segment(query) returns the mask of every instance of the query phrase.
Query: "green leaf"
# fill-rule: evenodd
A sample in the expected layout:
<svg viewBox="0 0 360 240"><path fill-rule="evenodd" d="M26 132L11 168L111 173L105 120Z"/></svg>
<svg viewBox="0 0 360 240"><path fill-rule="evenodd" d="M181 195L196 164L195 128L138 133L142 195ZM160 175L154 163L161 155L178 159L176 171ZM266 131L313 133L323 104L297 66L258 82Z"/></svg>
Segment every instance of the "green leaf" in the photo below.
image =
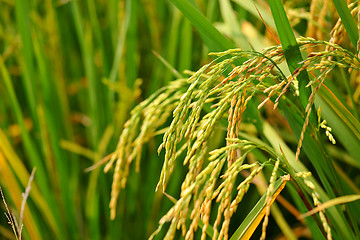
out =
<svg viewBox="0 0 360 240"><path fill-rule="evenodd" d="M209 48L212 51L216 52L223 51L228 49L235 48L235 46L230 40L226 38L215 28L213 26L200 11L189 2L185 0L170 0L190 21L195 27L199 32L204 42Z"/></svg>
<svg viewBox="0 0 360 240"><path fill-rule="evenodd" d="M255 4L250 4L249 1L239 0L233 0L233 2L234 2L240 6L245 9L255 17L261 20L263 19L268 26L272 29L275 29L276 27L274 20L269 12L265 10L264 6L260 5L257 5L255 8ZM258 13L257 8L261 14L262 18L260 16Z"/></svg>
<svg viewBox="0 0 360 240"><path fill-rule="evenodd" d="M360 164L359 148L360 150L360 124L358 121L340 101L336 97L324 84L319 90L315 103L317 105L321 106L322 111L322 115L327 121L332 128L335 135L345 148L356 161Z"/></svg>
<svg viewBox="0 0 360 240"><path fill-rule="evenodd" d="M291 73L292 73L302 65L298 64L303 60L292 29L283 6L281 0L269 0L271 10L280 39L281 43L288 66ZM310 89L305 87L309 83L309 78L306 70L304 70L299 73L298 78L299 86L300 98L302 105L305 110L310 94ZM311 120L315 123L315 117L311 113Z"/></svg>
<svg viewBox="0 0 360 240"><path fill-rule="evenodd" d="M310 216L314 214L330 207L333 206L346 203L355 201L360 200L360 195L348 195L340 197L333 199L332 199L317 206L317 207L306 213L301 215L302 219L303 218Z"/></svg>
<svg viewBox="0 0 360 240"><path fill-rule="evenodd" d="M260 223L266 212L266 194L264 194L254 207L252 209L242 223L235 232L230 239L231 240L243 240L250 239L250 238L257 227ZM274 191L271 193L272 197L270 205L274 202L276 198L284 188L287 181L285 178L286 176L279 179L275 182Z"/></svg>
<svg viewBox="0 0 360 240"><path fill-rule="evenodd" d="M358 53L357 44L359 36L359 34L357 26L347 6L345 1L343 0L333 0L333 2L342 21L352 44L356 52Z"/></svg>

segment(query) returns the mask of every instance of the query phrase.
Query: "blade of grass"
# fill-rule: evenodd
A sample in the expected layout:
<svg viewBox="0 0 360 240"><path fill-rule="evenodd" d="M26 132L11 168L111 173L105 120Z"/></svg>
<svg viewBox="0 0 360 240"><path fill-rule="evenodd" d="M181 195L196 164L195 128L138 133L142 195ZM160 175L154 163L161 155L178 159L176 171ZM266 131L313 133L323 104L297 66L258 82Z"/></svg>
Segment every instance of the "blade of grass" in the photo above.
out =
<svg viewBox="0 0 360 240"><path fill-rule="evenodd" d="M346 70L342 68L338 69L340 70L341 78L339 79L345 79L343 82L343 86L344 85L347 92L347 95L350 96L351 104L352 105L350 105L352 109L351 110L353 111L351 111L355 118L358 120L360 119L359 116L358 109L355 107L357 106L354 99L354 91L350 85L350 81L347 81L346 78L347 79L345 71ZM339 96L338 94L337 96Z"/></svg>
<svg viewBox="0 0 360 240"><path fill-rule="evenodd" d="M40 85L42 89L44 119L41 121L45 124L39 127L47 129L42 131L47 132L50 142L50 147L49 152L51 151L54 157L55 166L56 172L53 171L54 175L51 176L56 187L60 189L62 203L61 201L59 204L60 211L66 215L66 219L76 219L76 208L75 199L70 190L78 191L77 178L75 175L71 175L68 166L69 157L59 144L62 138L66 137L65 133L68 128L65 122L63 122L64 117L59 99L56 93L51 90L57 86L54 86L48 71L47 60L43 50L44 48L38 33L33 36L34 52L39 67L40 77ZM75 221L70 227L72 233L79 233L78 227ZM72 168L75 172L79 172L79 165L78 161L73 161ZM49 143L43 143L46 147ZM59 129L63 129L60 132Z"/></svg>
<svg viewBox="0 0 360 240"><path fill-rule="evenodd" d="M0 236L4 237L6 239L14 239L14 235L12 231L7 228L7 227L0 225Z"/></svg>
<svg viewBox="0 0 360 240"><path fill-rule="evenodd" d="M195 6L185 0L170 0L185 16L195 27L199 32L204 42L210 51L224 51L233 48L235 48L235 44L234 44L220 33L206 18ZM247 106L248 112L251 117L257 122L256 127L261 128L261 120L258 115L256 107L252 101L250 101ZM234 61L235 64L240 65L247 59L241 58ZM224 75L227 75L230 71L226 71Z"/></svg>
<svg viewBox="0 0 360 240"><path fill-rule="evenodd" d="M220 9L222 17L226 26L230 31L230 33L235 42L237 46L245 50L250 50L252 49L249 43L244 35L240 30L241 30L240 24L236 16L229 0L220 0Z"/></svg>
<svg viewBox="0 0 360 240"><path fill-rule="evenodd" d="M245 139L247 139L257 144L266 148L270 152L274 151L278 152L272 156L282 156L284 164L286 165L286 170L284 170L290 174L292 180L295 180L297 185L292 184L288 185L288 190L291 196L294 200L300 212L306 212L310 208L306 206L311 206L312 199L307 197L311 195L308 187L303 186L303 182L299 181L294 172L298 170L292 168L289 163L291 158L288 163L286 156L283 152L290 153L285 149L282 151L283 144L280 148L279 142L275 135L271 134L273 138L268 141L271 143L276 143L276 147L273 147L273 149L264 142L259 139L249 135L241 133L240 135ZM305 221L307 226L310 230L313 238L316 239L325 239L323 234L320 220L313 218L306 218ZM256 159L262 163L268 162L268 157L263 154L260 150L256 149L253 152ZM324 192L313 177L311 176L308 178L313 182L322 198L328 199L327 195ZM268 139L269 130L268 123L264 122L264 129L267 133L264 132ZM292 161L296 163L300 163L295 161L295 154L290 151L293 160ZM304 192L303 197L301 197L299 193L300 189ZM337 214L336 210L332 212L335 214ZM309 195L305 193L308 191ZM338 214L334 216L339 217ZM297 186L296 188L293 186Z"/></svg>
<svg viewBox="0 0 360 240"><path fill-rule="evenodd" d="M34 70L35 68L33 57L31 35L30 18L29 20L30 3L19 0L15 0L15 11L17 27L21 38L22 47L21 49L22 55L24 58L20 63L23 70L23 75L22 80L25 87L25 91L27 96L29 108L30 108L32 118L35 122L36 118L36 107L37 101L35 89L35 85L33 81L36 79Z"/></svg>
<svg viewBox="0 0 360 240"><path fill-rule="evenodd" d="M360 158L359 157L358 150L360 147L360 142L358 136L358 130L359 124L356 119L336 97L336 96L332 94L330 90L324 85L319 92L319 96L316 100L316 104L319 104L323 110L322 115L329 121L329 125L333 127L333 130L337 137L344 146L345 148L355 160L359 163ZM349 210L348 213L351 221L355 225L357 224L353 222L360 223L357 217L360 213L359 208L352 203L345 204ZM353 194L354 192L349 185L344 183L347 181L343 181L343 186L340 190L340 194ZM356 236L360 236L359 228L354 228Z"/></svg>
<svg viewBox="0 0 360 240"><path fill-rule="evenodd" d="M281 43L288 66L291 73L292 73L302 65L297 64L303 60L290 24L283 6L281 0L269 0L269 3L271 10L276 26ZM300 72L298 77L300 98L303 108L305 109L308 103L308 100L311 92L310 88L306 88L306 86L309 82L309 78L306 69ZM315 116L311 113L310 118L311 122L315 124L316 120Z"/></svg>
<svg viewBox="0 0 360 240"><path fill-rule="evenodd" d="M99 45L99 47L101 51L101 64L103 72L103 75L107 76L109 72L109 68L108 57L107 57L103 39L101 31L100 26L99 20L97 15L95 2L94 0L91 0L87 1L89 15L91 24L94 34L96 40Z"/></svg>
<svg viewBox="0 0 360 240"><path fill-rule="evenodd" d="M185 0L170 0L190 21L195 27L199 32L204 42L209 48L212 51L217 52L226 50L235 47L233 43L222 35L219 31L212 26L212 25L200 11L189 2Z"/></svg>
<svg viewBox="0 0 360 240"><path fill-rule="evenodd" d="M95 68L92 59L93 54L92 52L91 29L88 27L86 27L82 20L77 2L70 2L71 6L72 13L74 17L74 22L76 29L76 31L81 50L82 58L84 65L85 74L89 83L89 97L90 111L92 123L91 131L92 135L93 144L94 148L97 148L97 144L100 138L101 126L101 121L104 116L100 118L98 117L102 115L102 109L98 107L101 103L99 97L99 81L97 81L95 73ZM86 28L84 31L84 26Z"/></svg>
<svg viewBox="0 0 360 240"><path fill-rule="evenodd" d="M293 34L291 30L290 37L289 35L288 37L286 32L284 32L283 40L285 37L285 42L291 45L289 45L283 49L287 49L287 51L286 55L290 56L292 58L292 51L295 47L295 52L297 52L297 56L299 57L299 60L297 61L293 59L295 61L290 61L290 65L293 71L299 67L297 63L302 61L300 53L301 52L297 49L296 51L297 46L296 41L291 41L296 39L292 36ZM310 155L316 156L325 161L327 160L323 155L323 151L319 149L314 152L313 153L312 147L317 145L306 144L307 146L306 148L309 153L310 151ZM318 170L319 174L322 175L322 181L325 181L325 184L327 191L330 191L330 194L333 195L333 193L332 189L327 180L321 168L322 167L320 163L316 163ZM296 125L291 126L295 133L300 134L301 130L302 123L301 116L297 121L298 126L297 128ZM301 101L303 106L305 107L307 103L307 98L303 93L302 99ZM303 91L308 92L307 96L309 96L309 90L311 89L306 89L305 86L308 82L303 81ZM325 175L332 175L333 173L327 169L324 170L328 173ZM304 72L303 76L308 80L308 76ZM315 122L314 117L312 117L312 121ZM346 225L340 224L346 228ZM287 25L291 29L290 24ZM285 12L283 10L284 15L286 16ZM280 20L280 25L282 25L282 23ZM286 18L286 22L288 23L287 18ZM286 106L282 106L285 108L286 110ZM322 161L317 160L317 161L321 162ZM197 23L193 23L194 25ZM288 120L290 117L289 115Z"/></svg>
<svg viewBox="0 0 360 240"><path fill-rule="evenodd" d="M107 114L105 106L106 106L104 96L104 87L96 77L95 67L93 61L93 46L91 28L83 23L82 17L79 9L78 2L71 2L71 8L74 18L74 22L78 39L80 46L85 73L86 77L89 82L89 94L88 99L90 106L91 125L92 145L96 152L98 149L101 133L104 129L104 122L106 122ZM93 197L87 203L86 213L88 217L90 234L95 239L100 239L100 222L98 204L98 195ZM96 177L96 170L90 174Z"/></svg>
<svg viewBox="0 0 360 240"><path fill-rule="evenodd" d="M287 169L296 172L309 172L309 169L300 161L296 161L295 155L282 139L271 126L268 122L264 122L264 133L266 138L278 154L283 154L286 159L286 161L289 165ZM326 192L324 191L322 187L318 182L312 175L307 178L314 184L316 190L320 197L322 201L326 201L330 199ZM335 208L328 208L328 212L330 216L334 221L338 222L339 226L343 227L347 225L346 223ZM292 178L297 179L295 175L292 172ZM299 195L297 194L292 195L294 199ZM301 185L301 182L296 182L300 185ZM302 189L308 189L306 186Z"/></svg>
<svg viewBox="0 0 360 240"><path fill-rule="evenodd" d="M311 217L313 218L308 218L304 219L306 225L309 230L310 230L312 239L323 240L327 239L326 238L320 222L319 218ZM301 212L305 212L309 211L308 205L305 202L302 196L300 196L299 191L302 191L299 189L305 189L300 187L302 186L297 187L295 184L288 184L287 189L299 211ZM311 202L311 200L307 198L306 197L307 201Z"/></svg>
<svg viewBox="0 0 360 240"><path fill-rule="evenodd" d="M304 218L314 214L320 211L322 211L332 206L346 203L355 201L360 200L360 195L348 195L340 197L333 199L332 199L317 206L317 207L306 213L301 215L302 218Z"/></svg>
<svg viewBox="0 0 360 240"><path fill-rule="evenodd" d="M2 152L0 152L0 164L2 171L2 177L3 177L1 182L8 188L6 189L11 189L10 194L11 197L15 205L19 212L20 212L22 201L22 192L14 175L10 169L8 164L6 164L6 161L4 156ZM24 222L25 228L29 234L32 240L33 239L43 239L41 236L40 232L42 232L38 229L38 225L33 216L28 207L26 207L24 213ZM6 182L2 180L6 179Z"/></svg>
<svg viewBox="0 0 360 240"><path fill-rule="evenodd" d="M340 181L338 176L332 163L326 154L325 149L321 142L313 139L309 135L304 137L303 145L305 152L311 160L324 185L327 192L331 198L335 197L334 192L328 181L330 180L342 195L347 188L347 186L340 186L345 183ZM283 48L285 57L289 66L290 71L294 72L299 65L298 63L302 61L302 58L289 22L286 15L284 8L280 0L269 0L269 2L274 18ZM308 83L309 79L306 71L302 71L303 75L299 77L299 83L300 99L304 108L307 104L307 100L310 92L310 88L306 88L306 84ZM291 127L297 136L301 131L300 129L296 130L297 127L293 124L298 120L293 119L292 113L288 111L287 106L284 106L282 109L285 113L287 120L288 118ZM345 232L343 228L338 226L337 231L341 232L348 235L349 238L353 232L349 227ZM356 226L355 216L351 211L349 213L351 221ZM310 115L310 122L316 125L315 115ZM345 217L338 207L338 211L344 220ZM308 141L313 142L310 146ZM343 225L343 227L347 227L347 225ZM312 133L316 136L317 133Z"/></svg>
<svg viewBox="0 0 360 240"><path fill-rule="evenodd" d="M285 238L289 240L295 240L297 239L294 232L282 213L275 201L271 206L271 215L274 219L276 223L284 235ZM263 172L260 172L257 176L258 181L254 182L255 185L260 195L262 195L266 194L267 189L269 186L267 183L267 181ZM255 158L254 160L251 160L251 162L256 162ZM256 158L259 158L256 156L255 154Z"/></svg>
<svg viewBox="0 0 360 240"><path fill-rule="evenodd" d="M13 169L11 170L7 171L10 175L13 171L21 183L22 189L26 186L30 175L26 168L24 164L20 159L12 147L4 132L0 128L0 151L4 156L5 161L6 162L2 161L1 169ZM46 221L56 236L65 237L60 230L61 225L59 215L56 210L51 208L48 201L43 198L38 186L37 181L32 183L32 189L30 192L30 198L34 201L46 220ZM3 178L1 179L6 179L6 182L10 181L13 177ZM9 167L6 166L9 165Z"/></svg>
<svg viewBox="0 0 360 240"><path fill-rule="evenodd" d="M177 54L177 53L179 46L179 32L181 20L183 18L180 11L174 7L171 9L173 12L171 22L170 30L168 39L167 40L167 44L165 52L165 58L168 63L172 66L176 66ZM160 85L165 85L169 83L172 79L172 73L169 71L163 71L163 81Z"/></svg>
<svg viewBox="0 0 360 240"><path fill-rule="evenodd" d="M264 133L269 142L271 143L275 150L280 154L282 154L284 150L288 165L287 170L296 181L304 195L310 189L305 186L303 186L302 182L297 180L297 177L295 176L295 172L310 172L301 162L295 160L295 156L293 152L288 148L282 140L271 127L268 123L264 122ZM333 208L328 209L329 216L333 223L341 234L339 235L350 237L355 237L350 235L351 231L342 213L339 209ZM313 177L308 178L313 182L319 195L323 201L330 199L328 195L317 182ZM306 143L306 147L304 144L304 148L310 148L310 145L314 147L312 154L317 154L315 155L322 159L322 153L320 153L318 149L313 146L316 146L316 142L306 134L305 136L311 144ZM301 117L299 116L294 119L298 119L297 123L291 117L289 121L292 129L299 130L301 127ZM246 134L240 133L240 136L245 138L260 145L268 146L260 140ZM314 165L316 169L320 169L321 172L317 172L319 173L321 181L324 177L324 174L321 168L320 164L315 162ZM313 234L319 231L315 229L311 231ZM325 186L330 187L328 181ZM315 223L311 223L311 226L316 225ZM285 116L288 117L287 112L285 112ZM298 195L294 196L294 198L297 199ZM298 204L298 208L302 206ZM266 148L271 149L270 146ZM307 200L311 202L313 200ZM321 223L318 225L321 226Z"/></svg>
<svg viewBox="0 0 360 240"><path fill-rule="evenodd" d="M241 224L237 229L230 239L231 240L245 240L250 239L250 238L257 227L260 223L265 214L266 210L266 194L264 194L250 212ZM272 197L271 201L270 206L272 205L276 198L284 188L287 181L287 180L283 178L279 178L275 183L274 187L274 191L271 193Z"/></svg>
<svg viewBox="0 0 360 240"><path fill-rule="evenodd" d="M39 180L39 186L41 191L44 195L46 199L50 199L49 190L50 189L48 184L46 171L42 161L41 160L37 147L32 140L25 126L24 117L18 100L15 93L9 73L1 58L0 60L0 68L4 84L9 97L11 106L14 112L16 120L21 130L21 135L23 142L25 150L33 166L37 166L37 177Z"/></svg>
<svg viewBox="0 0 360 240"><path fill-rule="evenodd" d="M332 199L336 196L329 182L330 180L342 195L344 187L341 187L339 178L332 163L326 154L324 147L320 141L317 141L310 136L307 129L304 136L303 147L306 153L311 160L327 192ZM301 54L296 42L292 29L288 20L283 6L281 0L269 0L270 7L275 21L282 45L284 50L284 54L291 72L293 72L299 67L298 63L302 61ZM310 95L310 88L306 88L306 85L309 81L309 77L305 69L300 77L299 74L299 83L300 99L304 108L305 108L308 102L308 98ZM284 112L295 134L299 137L301 130L296 125L302 122L301 118L296 119L294 114L290 112L286 105L280 107ZM316 125L315 115L310 115L310 123ZM354 233L349 228L345 231L347 235ZM339 227L337 230L341 231L345 234L343 229ZM345 220L345 217L339 209L338 210ZM353 224L355 224L353 216L351 217ZM316 136L317 132L313 132L314 136ZM310 141L313 143L309 145ZM319 137L315 138L319 140Z"/></svg>
<svg viewBox="0 0 360 240"><path fill-rule="evenodd" d="M108 39L108 43L112 46L112 49L115 49L116 43L118 39L118 37L119 23L122 22L120 16L119 18L120 13L119 6L121 7L121 6L118 1L114 0L109 0L108 2L107 0L106 11L106 17L107 21L109 24L109 29L110 39ZM111 65L109 62L109 66Z"/></svg>
<svg viewBox="0 0 360 240"><path fill-rule="evenodd" d="M333 0L333 2L340 17L343 23L347 33L354 48L356 52L357 54L359 50L357 44L358 44L359 34L357 26L347 6L346 1L342 0Z"/></svg>
<svg viewBox="0 0 360 240"><path fill-rule="evenodd" d="M193 32L191 24L189 20L183 17L182 22L181 33L182 39L180 42L180 54L178 57L178 70L181 71L191 69L192 65L192 61L193 57L192 54L193 46L192 48L193 42Z"/></svg>
<svg viewBox="0 0 360 240"><path fill-rule="evenodd" d="M184 78L183 77L169 62L156 52L154 50L153 53L161 62L168 70L169 71L171 72L173 76L180 79L180 78Z"/></svg>
<svg viewBox="0 0 360 240"><path fill-rule="evenodd" d="M137 19L138 5L135 1L127 0L126 3L127 7L126 12L127 15L130 15L129 20L129 26L126 37L126 43L125 62L126 68L125 73L127 86L131 89L134 89L137 76L138 67L137 54L137 45L138 41L137 30L138 32Z"/></svg>
<svg viewBox="0 0 360 240"><path fill-rule="evenodd" d="M349 111L336 97L324 84L318 91L318 96L315 102L316 105L321 106L322 110L322 114L332 128L334 133L353 158L360 164L360 157L358 153L358 149L360 149L360 124L357 120Z"/></svg>
<svg viewBox="0 0 360 240"><path fill-rule="evenodd" d="M333 165L329 165L329 160L324 154L325 152L319 146L317 141L310 135L309 131L306 131L304 135L303 147L306 153L311 160L311 162L315 168L326 191L326 192L330 198L335 198L335 194L333 189L329 182L329 180L336 185L340 185L338 175L335 175ZM342 211L338 207L336 213L339 217L335 218L335 215L332 216L333 223L335 227L337 232L341 232L341 235L351 238L354 238L353 233L346 222L345 217ZM293 112L284 111L284 115L288 120L290 124L292 130L296 133L300 133L302 129L303 120L300 116L296 116ZM285 110L286 106L283 106L281 108Z"/></svg>
<svg viewBox="0 0 360 240"><path fill-rule="evenodd" d="M125 47L126 37L129 28L130 22L130 12L128 9L128 5L126 5L126 8L121 10L123 14L120 14L120 16L125 15L124 19L120 18L121 21L122 19L121 27L119 31L115 31L113 32L118 32L118 35L114 44L115 46L115 51L114 58L112 62L112 66L110 71L109 78L110 82L115 82L118 76L120 65ZM108 95L108 102L113 106L110 108L114 108L115 92L109 90Z"/></svg>
<svg viewBox="0 0 360 240"><path fill-rule="evenodd" d="M261 14L263 19L268 26L275 30L276 28L276 26L274 20L269 12L268 13L262 5L259 5L255 7L255 5L250 3L250 1L237 0L233 0L233 2L234 2L256 17L260 20L262 20L257 11L256 8L258 8L258 9Z"/></svg>

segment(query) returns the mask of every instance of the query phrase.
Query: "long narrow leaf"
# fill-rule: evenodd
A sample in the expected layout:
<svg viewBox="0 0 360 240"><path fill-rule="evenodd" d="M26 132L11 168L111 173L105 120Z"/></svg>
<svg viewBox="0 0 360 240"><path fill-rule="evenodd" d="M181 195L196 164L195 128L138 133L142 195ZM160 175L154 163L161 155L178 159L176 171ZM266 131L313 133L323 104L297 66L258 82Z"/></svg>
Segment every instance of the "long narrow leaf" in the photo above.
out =
<svg viewBox="0 0 360 240"><path fill-rule="evenodd" d="M304 218L312 215L316 213L332 206L349 202L360 200L360 195L346 195L348 196L344 196L333 199L330 200L317 206L317 207L306 213L301 215L302 218Z"/></svg>
<svg viewBox="0 0 360 240"><path fill-rule="evenodd" d="M319 89L318 96L316 99L315 104L321 106L323 118L327 120L332 128L335 135L345 148L356 161L360 164L359 148L360 150L360 124L357 120L336 97L325 85Z"/></svg>
<svg viewBox="0 0 360 240"><path fill-rule="evenodd" d="M299 63L303 60L292 29L283 6L281 0L269 0L271 10L277 29L286 60L290 71L292 73L301 66L297 63ZM305 87L309 83L309 78L306 70L300 72L298 77L299 85L300 98L302 105L305 110L310 94L310 89ZM315 118L312 116L311 118L313 122L315 122Z"/></svg>
<svg viewBox="0 0 360 240"><path fill-rule="evenodd" d="M235 232L230 239L231 240L240 240L238 239L245 240L250 239L250 238L257 227L260 223L266 212L266 194L264 194L244 220L242 223ZM287 181L286 176L277 180L274 187L274 191L271 193L272 197L271 201L270 206L272 205L276 198L284 188Z"/></svg>
<svg viewBox="0 0 360 240"><path fill-rule="evenodd" d="M25 166L18 156L15 151L12 147L4 132L0 128L0 153L4 155L4 159L0 164L0 169L13 169L11 170L7 171L10 177L8 178L4 178L6 182L10 184L10 179L12 179L13 172L19 180L23 189L26 186L30 175ZM32 183L32 190L30 191L30 195L31 199L35 202L37 206L42 213L45 218L47 223L52 229L56 235L60 237L63 236L58 228L62 225L59 224L60 219L56 219L56 211L51 209L48 202L44 199L37 184L38 180ZM16 183L12 183L13 185Z"/></svg>
<svg viewBox="0 0 360 240"><path fill-rule="evenodd" d="M357 26L346 4L346 0L333 0L333 2L342 21L352 44L356 52L358 53L357 44L359 38L359 34Z"/></svg>
<svg viewBox="0 0 360 240"><path fill-rule="evenodd" d="M325 149L321 141L318 141L318 132L307 130L304 135L303 147L307 155L311 160L330 198L335 198L335 193L331 184L336 187L341 194L344 194L346 190L346 186L341 186L341 182L331 161L326 154ZM300 50L296 43L295 37L292 30L283 6L281 0L269 0L270 7L275 21L282 45L284 50L284 54L289 67L290 71L294 72L296 68L300 67L299 63L302 61ZM289 122L292 129L298 137L302 131L303 119L299 116L295 116L296 114L290 111L286 105L282 104L281 109L284 111L285 115ZM307 73L305 70L300 73L298 78L299 84L300 99L304 108L308 103L308 99L310 95L310 89L305 86L310 81ZM336 229L349 237L352 232L341 220L337 224ZM310 117L310 123L317 125L315 115L311 114ZM345 217L338 207L337 210L344 220ZM348 229L344 231L344 227ZM315 111L313 108L313 114ZM338 221L338 219L333 220Z"/></svg>
<svg viewBox="0 0 360 240"><path fill-rule="evenodd" d="M191 21L191 22L196 28L199 32L203 40L208 47L212 51L222 51L236 47L231 41L226 38L215 28L212 25L200 11L190 3L186 0L169 0Z"/></svg>

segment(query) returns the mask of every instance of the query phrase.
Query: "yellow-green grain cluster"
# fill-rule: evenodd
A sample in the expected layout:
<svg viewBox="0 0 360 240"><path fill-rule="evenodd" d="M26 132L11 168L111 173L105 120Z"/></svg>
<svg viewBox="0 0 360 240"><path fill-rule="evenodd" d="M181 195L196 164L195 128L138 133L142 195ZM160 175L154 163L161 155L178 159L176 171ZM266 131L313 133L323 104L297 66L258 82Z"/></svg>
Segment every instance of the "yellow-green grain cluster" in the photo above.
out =
<svg viewBox="0 0 360 240"><path fill-rule="evenodd" d="M315 100L315 94L322 85L329 73L336 67L358 69L359 63L357 56L334 43L307 38L298 38L298 43L301 50L324 49L317 52L312 51L291 76L286 76L279 66L285 59L281 45L270 47L259 52L236 49L210 54L216 59L202 68L186 80L177 80L155 94L148 100L143 102L133 110L131 119L126 123L117 148L106 168L106 172L116 160L110 207L112 212L111 217L115 216L117 198L120 190L125 186L131 162L136 159L138 168L143 144L148 141L173 113L170 126L164 130L163 141L158 151L165 150L165 157L157 189L161 187L163 192L175 167L175 162L183 151L187 151L183 163L187 169L187 173L182 183L180 197L176 203L160 221L158 230L153 233L152 238L160 231L166 222L170 222L165 239L174 239L176 229L180 229L185 239L193 239L200 222L202 222L202 239L205 239L208 226L213 225L213 239L228 239L228 231L231 218L248 189L253 178L264 166L258 166L239 186L234 186L237 177L241 171L255 167L258 163L246 165L246 157L253 149L257 148L274 155L276 161L267 194L267 210L263 226L263 240L266 235L265 231L267 226L271 199L269 195L276 179L281 157L262 145L239 139L240 128L243 113L254 96L261 95L266 97L258 106L259 110L269 101L273 101L275 109L280 102L299 94L299 84L297 78L300 72L305 69L309 72L321 72L316 77L311 79L307 87L312 89L304 114L305 118L296 154L298 160L305 132L309 124L310 113ZM209 142L216 126L226 119L226 146L209 152ZM210 215L213 201L219 202L215 222L210 223ZM320 127L325 129L330 141L336 142L323 121ZM249 59L242 64L237 62L244 57ZM324 223L325 230L330 234L330 228ZM187 219L191 220L190 226L185 223ZM324 50L331 46L332 51Z"/></svg>

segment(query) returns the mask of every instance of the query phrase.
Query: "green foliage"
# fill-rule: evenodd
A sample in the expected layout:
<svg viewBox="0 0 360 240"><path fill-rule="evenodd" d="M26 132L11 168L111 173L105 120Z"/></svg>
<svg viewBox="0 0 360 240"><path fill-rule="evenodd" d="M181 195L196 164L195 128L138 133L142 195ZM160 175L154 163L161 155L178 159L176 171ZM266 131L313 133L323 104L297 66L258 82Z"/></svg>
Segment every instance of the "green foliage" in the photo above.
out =
<svg viewBox="0 0 360 240"><path fill-rule="evenodd" d="M190 69L198 67L202 53L201 38L194 36L190 23L172 6L164 1L158 1L156 5L150 3L139 3L135 1L4 1L0 3L1 14L0 41L1 56L0 63L0 87L1 97L0 183L9 206L20 211L21 205L21 194L25 189L32 167L37 169L25 210L23 239L125 239L145 239L156 229L156 221L171 203L163 204L163 195L155 194L156 180L161 167L158 156L153 146L159 145L158 140L151 141L144 150L150 163L141 164L142 173L145 169L151 170L145 175L130 174L131 186L121 195L120 214L114 221L110 220L109 206L112 175L103 173L99 166L107 160L113 149L132 108L145 98L174 78L171 73L151 51L156 52L168 60L170 64L179 69ZM1 218L0 238L10 234L5 218ZM178 41L178 35L168 36L170 31L188 36L186 41ZM199 48L197 56L191 56L193 45ZM92 171L83 171L92 165Z"/></svg>
<svg viewBox="0 0 360 240"><path fill-rule="evenodd" d="M0 2L1 15L0 42L0 92L2 96L0 103L0 181L4 194L5 212L21 222L14 221L15 236L25 239L176 239L231 239L266 238L360 239L359 169L360 164L359 81L360 61L358 55L358 1L346 6L345 1L244 1L216 0L204 1L175 0L165 1L65 1L25 2L17 0ZM6 226L6 219L0 219L0 237L12 239L11 226ZM15 225L25 223L22 234ZM35 177L29 173L36 167ZM311 215L300 215L312 210Z"/></svg>

